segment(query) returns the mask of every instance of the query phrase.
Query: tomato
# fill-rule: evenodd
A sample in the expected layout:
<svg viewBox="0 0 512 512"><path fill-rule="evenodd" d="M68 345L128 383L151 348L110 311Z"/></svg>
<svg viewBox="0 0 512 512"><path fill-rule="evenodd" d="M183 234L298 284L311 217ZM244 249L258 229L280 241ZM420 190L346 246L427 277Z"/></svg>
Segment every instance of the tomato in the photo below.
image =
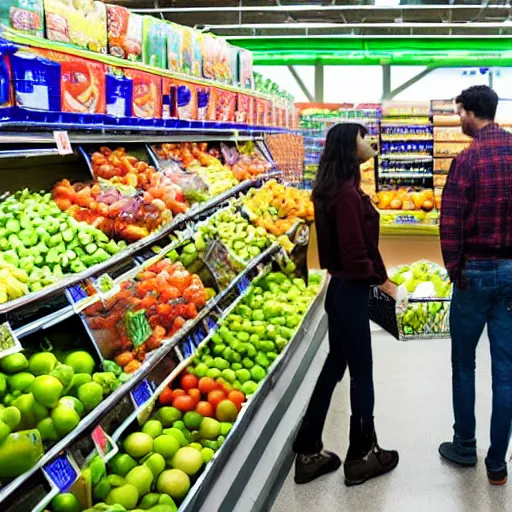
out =
<svg viewBox="0 0 512 512"><path fill-rule="evenodd" d="M174 396L174 397L183 396L185 396L187 393L182 389L178 389L180 388L173 390Z"/></svg>
<svg viewBox="0 0 512 512"><path fill-rule="evenodd" d="M159 397L159 400L160 404L165 405L172 403L174 393L173 392L169 387L166 387L161 393Z"/></svg>
<svg viewBox="0 0 512 512"><path fill-rule="evenodd" d="M234 390L229 393L227 398L233 403L234 403L238 410L240 411L243 403L244 403L246 399L244 393L238 390Z"/></svg>
<svg viewBox="0 0 512 512"><path fill-rule="evenodd" d="M204 417L213 417L214 413L214 409L213 407L209 402L205 401L201 401L197 404L196 408L196 412L197 412Z"/></svg>
<svg viewBox="0 0 512 512"><path fill-rule="evenodd" d="M193 388L188 390L188 395L192 397L193 398L196 405L198 404L201 399L201 393L198 388Z"/></svg>
<svg viewBox="0 0 512 512"><path fill-rule="evenodd" d="M208 401L212 406L215 410L217 406L222 400L226 399L226 394L221 390L214 390L209 393L208 394Z"/></svg>
<svg viewBox="0 0 512 512"><path fill-rule="evenodd" d="M197 388L198 382L198 378L191 374L185 374L182 378L180 384L181 384L181 388L187 391L193 388Z"/></svg>
<svg viewBox="0 0 512 512"><path fill-rule="evenodd" d="M203 377L199 380L198 387L202 394L206 396L209 393L214 390L218 388L218 386L213 378L207 377Z"/></svg>
<svg viewBox="0 0 512 512"><path fill-rule="evenodd" d="M175 408L182 412L186 412L193 411L196 406L195 400L190 396L186 395L184 396L179 396L174 398L172 404Z"/></svg>

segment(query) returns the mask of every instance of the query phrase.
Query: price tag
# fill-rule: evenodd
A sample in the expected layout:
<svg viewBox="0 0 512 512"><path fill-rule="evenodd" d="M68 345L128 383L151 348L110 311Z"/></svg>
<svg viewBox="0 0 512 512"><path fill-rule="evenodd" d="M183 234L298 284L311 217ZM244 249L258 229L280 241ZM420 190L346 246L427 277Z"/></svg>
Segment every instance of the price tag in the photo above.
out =
<svg viewBox="0 0 512 512"><path fill-rule="evenodd" d="M21 344L11 328L9 322L4 322L6 323L0 324L0 358L16 353L22 350L23 348Z"/></svg>
<svg viewBox="0 0 512 512"><path fill-rule="evenodd" d="M194 334L194 338L195 346L198 347L205 337L205 333L202 327L200 326L199 326Z"/></svg>
<svg viewBox="0 0 512 512"><path fill-rule="evenodd" d="M242 277L238 284L238 288L240 292L240 293L244 293L246 289L251 285L250 280L246 277L248 276L242 276Z"/></svg>
<svg viewBox="0 0 512 512"><path fill-rule="evenodd" d="M116 283L112 277L107 273L105 273L95 280L93 285L101 300L104 301L111 297L120 291L120 285Z"/></svg>
<svg viewBox="0 0 512 512"><path fill-rule="evenodd" d="M207 317L206 318L206 323L208 330L212 330L216 327L217 323L209 316Z"/></svg>
<svg viewBox="0 0 512 512"><path fill-rule="evenodd" d="M183 345L183 355L187 358L191 356L194 353L195 349L194 340L192 336L188 336Z"/></svg>
<svg viewBox="0 0 512 512"><path fill-rule="evenodd" d="M89 296L86 287L83 283L78 283L73 286L69 287L65 290L65 294L69 302L73 306Z"/></svg>
<svg viewBox="0 0 512 512"><path fill-rule="evenodd" d="M154 386L152 386L147 379L145 379L137 385L131 392L131 397L134 403L136 408L137 408L149 401L153 397Z"/></svg>
<svg viewBox="0 0 512 512"><path fill-rule="evenodd" d="M100 457L105 458L105 456L109 450L109 444L108 439L106 434L99 424L93 431L91 435L93 442L98 453Z"/></svg>
<svg viewBox="0 0 512 512"><path fill-rule="evenodd" d="M53 134L59 154L62 155L72 154L73 152L67 131L54 131Z"/></svg>
<svg viewBox="0 0 512 512"><path fill-rule="evenodd" d="M43 469L45 476L51 484L58 488L60 492L67 492L78 478L80 474L80 472L76 463L70 454L66 453L62 453L54 460L43 467Z"/></svg>

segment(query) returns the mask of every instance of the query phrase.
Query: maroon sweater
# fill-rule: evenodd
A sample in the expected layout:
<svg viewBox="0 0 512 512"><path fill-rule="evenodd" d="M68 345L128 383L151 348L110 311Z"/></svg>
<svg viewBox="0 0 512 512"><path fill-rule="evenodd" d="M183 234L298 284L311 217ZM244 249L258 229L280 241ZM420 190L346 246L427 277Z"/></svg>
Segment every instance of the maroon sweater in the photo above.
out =
<svg viewBox="0 0 512 512"><path fill-rule="evenodd" d="M315 218L318 242L319 256L321 267L328 270L331 275L348 280L356 280L378 285L384 283L387 278L386 270L378 248L380 216L374 207L369 197L356 187L352 181L341 186L339 192L327 203L315 202Z"/></svg>

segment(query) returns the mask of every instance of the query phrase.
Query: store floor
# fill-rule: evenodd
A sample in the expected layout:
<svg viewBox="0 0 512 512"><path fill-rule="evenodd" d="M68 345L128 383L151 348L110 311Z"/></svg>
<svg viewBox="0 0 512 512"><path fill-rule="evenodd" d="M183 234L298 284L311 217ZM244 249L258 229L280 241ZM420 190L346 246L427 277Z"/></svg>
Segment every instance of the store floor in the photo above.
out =
<svg viewBox="0 0 512 512"><path fill-rule="evenodd" d="M393 472L359 487L347 488L343 482L343 469L301 487L293 483L293 467L272 507L272 512L293 512L301 510L311 512L501 512L512 510L512 480L507 486L491 487L486 480L484 460L487 448L491 402L489 344L486 335L482 338L478 350L477 373L477 433L479 462L476 468L457 468L441 460L437 451L439 443L450 438L452 419L450 382L450 340L429 340L414 342L398 342L382 331L374 332L374 347L376 402L376 422L380 445L400 451L400 464ZM324 433L324 445L344 457L347 449L350 408L348 396L348 378L344 378L335 393Z"/></svg>

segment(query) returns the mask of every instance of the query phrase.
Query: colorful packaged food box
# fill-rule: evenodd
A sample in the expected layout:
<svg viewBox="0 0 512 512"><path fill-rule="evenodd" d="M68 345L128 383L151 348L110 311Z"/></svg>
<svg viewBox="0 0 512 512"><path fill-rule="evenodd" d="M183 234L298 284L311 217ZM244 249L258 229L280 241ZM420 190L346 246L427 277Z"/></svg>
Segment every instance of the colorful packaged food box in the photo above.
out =
<svg viewBox="0 0 512 512"><path fill-rule="evenodd" d="M175 89L175 96L176 114L179 119L184 120L197 120L198 111L197 98L197 85L179 80L169 79L168 82L168 86Z"/></svg>
<svg viewBox="0 0 512 512"><path fill-rule="evenodd" d="M199 33L190 27L180 27L182 34L182 73L198 77L202 76L202 57L200 39Z"/></svg>
<svg viewBox="0 0 512 512"><path fill-rule="evenodd" d="M14 97L11 82L11 75L12 77L11 66L9 56L9 46L7 45L0 44L0 108L6 108L14 105Z"/></svg>
<svg viewBox="0 0 512 512"><path fill-rule="evenodd" d="M254 125L254 110L255 102L254 98L248 95L239 93L237 95L237 109L235 119L237 123Z"/></svg>
<svg viewBox="0 0 512 512"><path fill-rule="evenodd" d="M253 57L252 52L248 50L240 48L238 52L239 76L240 86L243 88L254 89Z"/></svg>
<svg viewBox="0 0 512 512"><path fill-rule="evenodd" d="M222 38L216 38L217 53L216 54L217 58L215 62L215 79L219 82L228 84L232 84L232 74L230 57L229 52L229 46L226 40Z"/></svg>
<svg viewBox="0 0 512 512"><path fill-rule="evenodd" d="M271 108L271 101L263 98L256 98L256 115L255 119L256 123L255 124L259 126L271 126L272 119Z"/></svg>
<svg viewBox="0 0 512 512"><path fill-rule="evenodd" d="M111 116L118 118L132 116L133 92L133 80L125 76L122 69L109 67L106 77L106 113Z"/></svg>
<svg viewBox="0 0 512 512"><path fill-rule="evenodd" d="M228 122L232 122L235 120L235 116L237 105L237 93L215 87L213 88L214 94L214 102L216 113L216 121Z"/></svg>
<svg viewBox="0 0 512 512"><path fill-rule="evenodd" d="M151 16L144 16L143 25L143 35L142 56L143 63L152 66L165 69L167 68L167 50L168 28L165 22Z"/></svg>
<svg viewBox="0 0 512 512"><path fill-rule="evenodd" d="M67 0L44 0L44 4L46 27L46 37L50 40L69 43L100 53L107 53L107 16L106 5L100 1L86 0L75 0L71 2Z"/></svg>
<svg viewBox="0 0 512 512"><path fill-rule="evenodd" d="M121 6L115 5L107 5L108 50L111 55L133 61L142 61L143 20L143 16L138 15Z"/></svg>
<svg viewBox="0 0 512 512"><path fill-rule="evenodd" d="M214 100L212 92L212 88L207 86L196 86L197 96L197 119L200 121L216 121L216 113Z"/></svg>
<svg viewBox="0 0 512 512"><path fill-rule="evenodd" d="M91 60L65 54L51 50L32 48L29 50L52 61L60 64L61 70L61 110L65 112L88 113L104 114L106 111L106 67L104 64Z"/></svg>
<svg viewBox="0 0 512 512"><path fill-rule="evenodd" d="M40 37L44 37L44 19L43 0L0 0L0 25L4 25L12 28L21 31Z"/></svg>
<svg viewBox="0 0 512 512"><path fill-rule="evenodd" d="M131 69L124 69L124 75L133 81L132 116L140 118L161 118L162 114L162 81L161 77L142 71Z"/></svg>
<svg viewBox="0 0 512 512"><path fill-rule="evenodd" d="M167 46L167 68L171 71L179 73L182 72L183 63L182 62L182 55L183 33L179 26L173 23L167 22L165 23Z"/></svg>
<svg viewBox="0 0 512 512"><path fill-rule="evenodd" d="M16 105L20 107L35 110L50 111L57 112L61 110L61 64L51 60L24 50L13 53L11 57L12 73L12 79L14 87Z"/></svg>

